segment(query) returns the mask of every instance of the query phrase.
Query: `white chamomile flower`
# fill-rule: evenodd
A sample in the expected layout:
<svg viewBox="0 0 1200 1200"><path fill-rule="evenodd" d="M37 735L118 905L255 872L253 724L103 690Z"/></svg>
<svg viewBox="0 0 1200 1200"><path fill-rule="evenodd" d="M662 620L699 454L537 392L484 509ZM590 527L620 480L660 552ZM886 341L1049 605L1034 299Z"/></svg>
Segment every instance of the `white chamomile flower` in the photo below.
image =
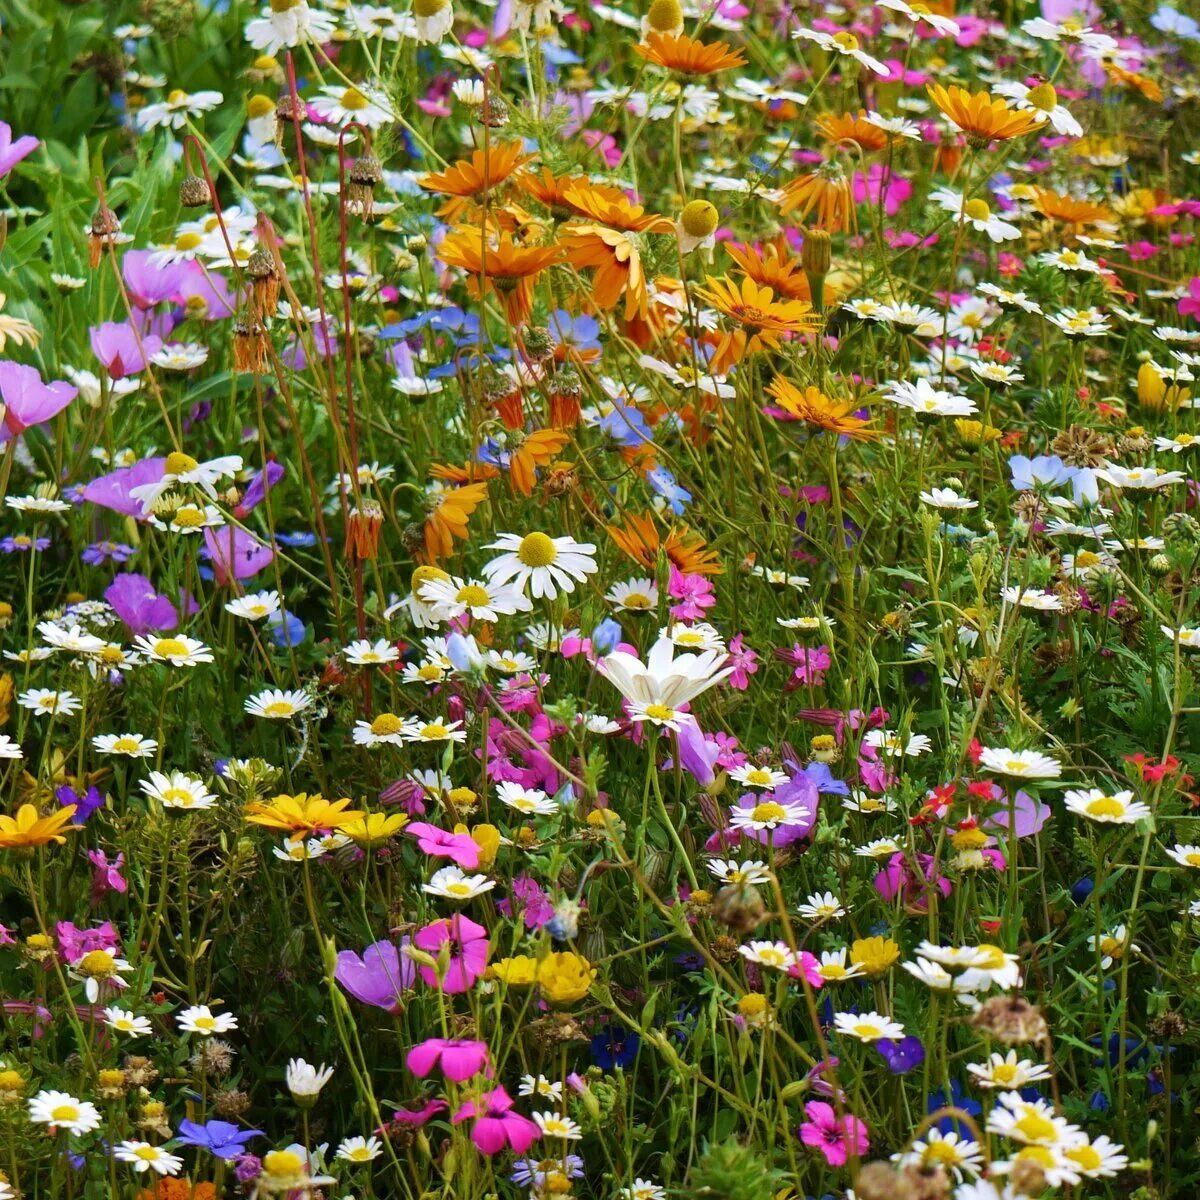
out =
<svg viewBox="0 0 1200 1200"><path fill-rule="evenodd" d="M139 787L150 798L156 800L166 808L190 810L201 810L211 808L216 802L216 796L208 790L201 779L179 771L173 771L168 774L152 771L148 780L140 781Z"/></svg>
<svg viewBox="0 0 1200 1200"><path fill-rule="evenodd" d="M312 705L312 698L301 690L267 689L247 698L244 704L244 709L249 715L272 720L288 720L306 711Z"/></svg>
<svg viewBox="0 0 1200 1200"><path fill-rule="evenodd" d="M248 593L227 602L224 608L233 616L256 622L272 616L280 611L281 599L278 592L273 590L265 590L255 593Z"/></svg>

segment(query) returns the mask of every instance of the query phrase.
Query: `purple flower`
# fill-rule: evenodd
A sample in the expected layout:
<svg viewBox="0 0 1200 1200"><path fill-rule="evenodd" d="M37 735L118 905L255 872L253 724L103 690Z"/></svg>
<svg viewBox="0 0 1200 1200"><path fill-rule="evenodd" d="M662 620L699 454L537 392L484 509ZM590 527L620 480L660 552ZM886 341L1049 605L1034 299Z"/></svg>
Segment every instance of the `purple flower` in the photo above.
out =
<svg viewBox="0 0 1200 1200"><path fill-rule="evenodd" d="M231 525L216 529L209 527L204 529L204 538L218 584L224 585L232 578L240 580L252 577L266 568L274 560L274 550L255 536Z"/></svg>
<svg viewBox="0 0 1200 1200"><path fill-rule="evenodd" d="M137 519L146 519L141 501L132 495L133 490L146 484L160 482L165 472L166 457L157 456L142 460L128 467L121 468L90 481L84 488L84 499L100 506Z"/></svg>
<svg viewBox="0 0 1200 1200"><path fill-rule="evenodd" d="M90 565L98 566L108 561L120 564L124 563L136 553L136 548L125 544L108 541L100 541L90 545L81 552L82 561Z"/></svg>
<svg viewBox="0 0 1200 1200"><path fill-rule="evenodd" d="M1015 818L1015 832L1018 839L1038 834L1051 815L1051 808L1035 799L1023 790L1019 790L1013 799L1012 807ZM1010 816L1009 804L1000 788L994 785L993 798L996 802L996 809L981 824L986 829L996 829L1007 830Z"/></svg>
<svg viewBox="0 0 1200 1200"><path fill-rule="evenodd" d="M56 797L62 806L75 805L75 810L70 819L70 824L78 826L84 824L93 812L105 805L107 799L95 786L91 786L82 794L71 787L65 785L56 789Z"/></svg>
<svg viewBox="0 0 1200 1200"><path fill-rule="evenodd" d="M27 428L46 422L63 410L78 394L75 386L59 381L45 384L36 368L4 360L0 365L0 400L4 405L3 423L0 427L0 442L5 442L23 433Z"/></svg>
<svg viewBox="0 0 1200 1200"><path fill-rule="evenodd" d="M138 308L149 308L165 300L173 300L179 295L181 270L182 264L171 264L163 266L154 266L151 261L157 251L151 250L130 250L124 254L122 271L132 301Z"/></svg>
<svg viewBox="0 0 1200 1200"><path fill-rule="evenodd" d="M179 619L177 610L168 598L157 593L149 579L139 573L126 573L116 576L105 592L105 598L129 628L133 634L144 634L152 631L168 631L175 629Z"/></svg>
<svg viewBox="0 0 1200 1200"><path fill-rule="evenodd" d="M128 885L121 872L124 862L124 854L119 852L113 861L109 862L105 851L97 849L88 851L88 859L93 864L92 901L97 902L110 891L126 893Z"/></svg>
<svg viewBox="0 0 1200 1200"><path fill-rule="evenodd" d="M918 1036L907 1036L897 1040L883 1039L873 1043L873 1047L884 1060L890 1072L894 1075L902 1075L913 1069L924 1061L925 1055L923 1044Z"/></svg>
<svg viewBox="0 0 1200 1200"><path fill-rule="evenodd" d="M268 492L284 477L286 470L283 465L272 460L267 462L264 468L254 476L248 484L240 502L234 509L234 515L239 520L244 520L245 516L264 500Z"/></svg>
<svg viewBox="0 0 1200 1200"><path fill-rule="evenodd" d="M379 941L367 947L361 957L350 950L340 951L334 977L341 987L361 1002L395 1013L403 1008L402 997L415 984L416 970L412 961L400 953L395 944L389 941ZM408 938L403 938L402 946L408 943Z"/></svg>
<svg viewBox="0 0 1200 1200"><path fill-rule="evenodd" d="M111 379L116 380L141 372L146 367L146 358L158 351L162 344L161 338L153 333L140 337L129 322L107 322L90 328L90 339L93 353L106 368Z"/></svg>
<svg viewBox="0 0 1200 1200"><path fill-rule="evenodd" d="M49 537L42 537L34 538L28 535L20 534L0 539L0 552L8 554L35 551L43 551L51 545Z"/></svg>
<svg viewBox="0 0 1200 1200"><path fill-rule="evenodd" d="M39 144L39 139L31 135L25 135L13 141L11 126L0 120L0 177L7 176L17 164L35 150Z"/></svg>
<svg viewBox="0 0 1200 1200"><path fill-rule="evenodd" d="M526 929L535 929L545 925L553 918L554 908L541 886L530 876L522 874L513 879L510 897L497 902L497 909L507 916L512 918L514 907L522 912Z"/></svg>
<svg viewBox="0 0 1200 1200"><path fill-rule="evenodd" d="M215 1119L201 1125L184 1118L179 1124L177 1137L181 1145L197 1147L209 1150L216 1157L227 1161L243 1156L245 1144L253 1137L262 1135L263 1131L256 1129L245 1130L231 1123Z"/></svg>

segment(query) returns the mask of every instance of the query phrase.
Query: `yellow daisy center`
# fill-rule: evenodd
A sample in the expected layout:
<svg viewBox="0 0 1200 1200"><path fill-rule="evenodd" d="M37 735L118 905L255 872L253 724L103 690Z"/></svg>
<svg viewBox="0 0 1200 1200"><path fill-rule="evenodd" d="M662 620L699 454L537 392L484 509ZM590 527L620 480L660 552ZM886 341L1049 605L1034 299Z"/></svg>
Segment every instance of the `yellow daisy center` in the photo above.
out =
<svg viewBox="0 0 1200 1200"><path fill-rule="evenodd" d="M277 700L266 705L263 711L267 716L274 717L283 717L291 715L294 711L294 707L289 701L283 700Z"/></svg>
<svg viewBox="0 0 1200 1200"><path fill-rule="evenodd" d="M489 605L491 598L486 589L480 585L470 584L460 589L455 597L457 602L471 608Z"/></svg>
<svg viewBox="0 0 1200 1200"><path fill-rule="evenodd" d="M357 89L352 87L345 90L342 95L341 100L342 107L348 110L357 111L364 109L368 106L369 102L367 98Z"/></svg>
<svg viewBox="0 0 1200 1200"><path fill-rule="evenodd" d="M402 721L394 714L389 712L380 714L371 724L370 729L371 733L376 736L391 736L397 734L402 729Z"/></svg>
<svg viewBox="0 0 1200 1200"><path fill-rule="evenodd" d="M768 801L763 803L756 805L751 814L753 821L761 823L767 823L781 821L786 815L786 810L778 802Z"/></svg>
<svg viewBox="0 0 1200 1200"><path fill-rule="evenodd" d="M433 723L423 727L420 731L420 736L426 740L436 740L446 737L449 732L446 726L439 723Z"/></svg>
<svg viewBox="0 0 1200 1200"><path fill-rule="evenodd" d="M552 564L558 556L558 552L551 538L543 532L536 532L526 535L522 540L517 551L517 557L522 564L531 568L541 568Z"/></svg>
<svg viewBox="0 0 1200 1200"><path fill-rule="evenodd" d="M76 1106L68 1104L61 1104L52 1109L50 1115L54 1123L63 1123L75 1121L79 1115L79 1110Z"/></svg>
<svg viewBox="0 0 1200 1200"><path fill-rule="evenodd" d="M1057 1141L1057 1133L1055 1125L1048 1119L1034 1112L1028 1112L1014 1124L1014 1130L1029 1141Z"/></svg>
<svg viewBox="0 0 1200 1200"><path fill-rule="evenodd" d="M971 220L985 222L990 219L991 211L987 203L981 199L975 198L966 202L963 209L964 214Z"/></svg>
<svg viewBox="0 0 1200 1200"><path fill-rule="evenodd" d="M182 451L173 451L167 456L164 469L167 474L180 475L195 470L199 465L198 460ZM198 234L185 235L196 238L195 244L199 244L200 239Z"/></svg>
<svg viewBox="0 0 1200 1200"><path fill-rule="evenodd" d="M176 656L187 656L188 652L187 647L182 641L176 638L164 638L156 640L153 649L156 654L163 657Z"/></svg>
<svg viewBox="0 0 1200 1200"><path fill-rule="evenodd" d="M668 721L675 716L675 710L667 706L659 704L649 704L645 710L645 715L652 720Z"/></svg>
<svg viewBox="0 0 1200 1200"><path fill-rule="evenodd" d="M1086 812L1090 815L1099 817L1103 816L1116 817L1124 814L1125 806L1112 796L1103 796L1091 800L1086 807Z"/></svg>

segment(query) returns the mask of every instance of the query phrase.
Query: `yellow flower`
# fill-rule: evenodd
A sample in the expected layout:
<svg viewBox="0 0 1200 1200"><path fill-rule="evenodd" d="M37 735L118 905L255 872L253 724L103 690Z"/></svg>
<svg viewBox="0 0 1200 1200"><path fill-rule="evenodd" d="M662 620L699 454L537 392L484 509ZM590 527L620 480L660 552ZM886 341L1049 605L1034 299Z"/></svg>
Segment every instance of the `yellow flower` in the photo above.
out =
<svg viewBox="0 0 1200 1200"><path fill-rule="evenodd" d="M866 974L873 976L885 974L900 957L900 948L891 938L875 937L856 939L852 944L850 950L851 961L856 965L862 967Z"/></svg>
<svg viewBox="0 0 1200 1200"><path fill-rule="evenodd" d="M490 964L487 971L487 978L502 981L510 987L519 987L530 986L536 981L538 964L534 959L525 954L498 960Z"/></svg>
<svg viewBox="0 0 1200 1200"><path fill-rule="evenodd" d="M40 816L36 807L27 803L20 807L15 818L0 814L0 849L19 849L28 850L52 842L64 844L66 839L61 832L75 811L76 805L67 805L47 817ZM66 832L76 832L78 827L67 827Z"/></svg>
<svg viewBox="0 0 1200 1200"><path fill-rule="evenodd" d="M275 830L288 831L290 840L296 841L319 830L339 829L363 818L366 814L356 810L344 811L351 802L348 798L331 801L318 794L299 793L295 796L280 794L268 803L256 802L246 808L246 821Z"/></svg>
<svg viewBox="0 0 1200 1200"><path fill-rule="evenodd" d="M365 847L380 844L395 836L408 823L409 817L403 813L386 814L378 812L362 815L359 819L342 826L342 832L358 844Z"/></svg>
<svg viewBox="0 0 1200 1200"><path fill-rule="evenodd" d="M998 439L1003 432L999 429L976 420L957 418L954 422L957 433L964 444L972 448L977 448Z"/></svg>
<svg viewBox="0 0 1200 1200"><path fill-rule="evenodd" d="M1151 362L1143 362L1139 368L1137 378L1137 396L1139 407L1151 413L1172 412L1184 405L1190 400L1190 391L1181 388L1176 384L1167 385L1166 381Z"/></svg>
<svg viewBox="0 0 1200 1200"><path fill-rule="evenodd" d="M571 1004L585 996L597 972L585 958L572 952L551 952L537 964L537 981L545 998L553 1004Z"/></svg>
<svg viewBox="0 0 1200 1200"><path fill-rule="evenodd" d="M470 835L480 849L479 867L484 868L490 867L495 861L501 841L500 831L493 825L485 823L480 823L471 828ZM465 831L465 827L456 827L455 832Z"/></svg>

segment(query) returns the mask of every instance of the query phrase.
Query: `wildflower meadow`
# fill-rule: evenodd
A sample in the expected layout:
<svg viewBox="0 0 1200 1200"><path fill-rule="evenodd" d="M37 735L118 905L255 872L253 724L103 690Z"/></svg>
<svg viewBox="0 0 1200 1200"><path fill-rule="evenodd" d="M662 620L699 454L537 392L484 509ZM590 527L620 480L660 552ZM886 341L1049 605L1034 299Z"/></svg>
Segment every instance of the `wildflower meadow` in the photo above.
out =
<svg viewBox="0 0 1200 1200"><path fill-rule="evenodd" d="M1162 1200L1200 1196L1200 424L1200 10L1191 2L1075 0L0 0L0 1200Z"/></svg>

